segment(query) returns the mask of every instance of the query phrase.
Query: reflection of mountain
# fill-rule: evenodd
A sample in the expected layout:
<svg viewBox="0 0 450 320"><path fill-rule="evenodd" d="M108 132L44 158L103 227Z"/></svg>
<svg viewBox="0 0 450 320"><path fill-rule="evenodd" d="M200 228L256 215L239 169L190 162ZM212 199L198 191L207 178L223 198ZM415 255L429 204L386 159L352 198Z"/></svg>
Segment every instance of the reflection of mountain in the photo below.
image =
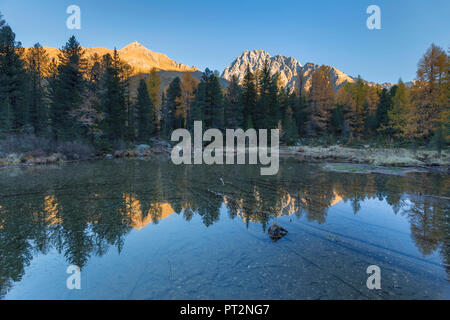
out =
<svg viewBox="0 0 450 320"><path fill-rule="evenodd" d="M294 214L298 214L303 206L307 205L307 200L304 198L297 198L287 193L280 199L278 210L269 213L273 217L290 216ZM245 210L244 205L245 201L241 199L237 201L226 196L224 196L223 199L226 206L231 209L235 211L237 216L239 216L244 222L247 218L245 214ZM338 195L337 192L334 192L334 197L328 206L329 207L333 206L344 199ZM249 221L254 222L258 222L258 216L252 216Z"/></svg>
<svg viewBox="0 0 450 320"><path fill-rule="evenodd" d="M140 200L129 194L123 195L123 197L126 204L125 213L127 215L131 218L130 226L135 229L140 230L150 223L153 222L157 222L158 220L166 218L175 212L169 203L155 203L151 205L151 207L145 215L143 211ZM154 215L156 211L157 215Z"/></svg>

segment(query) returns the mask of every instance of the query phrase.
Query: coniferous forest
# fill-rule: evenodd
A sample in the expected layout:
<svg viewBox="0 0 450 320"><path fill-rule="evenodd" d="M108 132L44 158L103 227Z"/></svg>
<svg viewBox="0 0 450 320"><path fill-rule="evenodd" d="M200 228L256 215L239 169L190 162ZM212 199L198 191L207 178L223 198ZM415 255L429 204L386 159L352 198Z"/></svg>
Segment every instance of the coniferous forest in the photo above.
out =
<svg viewBox="0 0 450 320"><path fill-rule="evenodd" d="M313 72L310 89L295 88L291 91L280 86L277 74L270 74L267 62L261 70L252 73L249 67L241 85L235 77L223 88L218 72L205 69L200 81L187 72L171 81L169 85L163 88L158 70L150 70L145 74L138 73L122 60L118 53L86 57L84 50L73 35L60 50L58 61L50 59L39 43L27 51L23 48L9 25L0 17L0 138L23 142L23 137L60 148L88 149L100 153L147 141L151 138L170 139L171 132L178 128L193 129L193 121L202 120L204 128L280 129L281 142L287 145L297 145L306 143L327 144L337 143L351 145L363 143L392 146L425 146L440 149L447 147L450 138L449 77L449 56L443 49L432 44L418 62L417 77L410 85L400 81L390 88L368 83L360 77L353 83L346 83L336 91L331 83L327 65Z"/></svg>

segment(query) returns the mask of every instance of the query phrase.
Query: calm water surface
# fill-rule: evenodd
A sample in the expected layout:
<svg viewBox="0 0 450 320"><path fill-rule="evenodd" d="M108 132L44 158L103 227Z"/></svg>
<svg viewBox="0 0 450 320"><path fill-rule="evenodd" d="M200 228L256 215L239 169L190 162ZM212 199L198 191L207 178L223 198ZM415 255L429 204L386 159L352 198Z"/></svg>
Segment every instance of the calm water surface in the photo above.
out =
<svg viewBox="0 0 450 320"><path fill-rule="evenodd" d="M356 174L325 172L317 165L307 165L291 160L280 162L280 173L275 176L260 176L258 166L175 166L166 161L110 160L57 167L0 170L0 299L440 299L450 299L450 211L450 176L434 174L412 174L407 177L373 174ZM70 264L81 267L81 290L68 290L66 286L67 268ZM366 268L377 264L381 269L381 290L368 290ZM268 237L267 229L275 221L290 232L276 243Z"/></svg>

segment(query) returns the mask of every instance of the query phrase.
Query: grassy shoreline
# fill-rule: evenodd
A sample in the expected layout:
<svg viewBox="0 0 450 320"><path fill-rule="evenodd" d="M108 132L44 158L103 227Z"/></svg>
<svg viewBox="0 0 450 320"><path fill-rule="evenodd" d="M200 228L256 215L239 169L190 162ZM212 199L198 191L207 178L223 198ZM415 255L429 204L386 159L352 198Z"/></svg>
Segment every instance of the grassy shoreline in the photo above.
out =
<svg viewBox="0 0 450 320"><path fill-rule="evenodd" d="M380 171L380 169L373 169L380 167L429 168L437 167L448 172L450 168L450 149L443 150L440 155L434 150L426 149L388 148L380 148L367 146L359 147L349 147L335 145L331 146L280 146L280 158L293 157L301 161L310 162L360 165L368 165L371 170ZM0 153L0 168L17 167L27 167L39 165L58 164L89 160L95 160L125 158L151 158L157 156L169 156L171 148L167 142L159 141L154 141L149 145L142 144L123 150L119 150L109 153L89 153L81 156L75 152L67 154L56 152L45 154L36 151ZM353 166L347 172L360 171L357 167Z"/></svg>
<svg viewBox="0 0 450 320"><path fill-rule="evenodd" d="M296 147L284 146L280 147L280 156L292 156L304 161L337 162L359 164L365 164L388 167L445 167L450 166L450 149L442 150L441 154L434 150L426 149L418 149L416 150L404 148L377 148L368 146L357 148L334 145L332 146L304 146Z"/></svg>

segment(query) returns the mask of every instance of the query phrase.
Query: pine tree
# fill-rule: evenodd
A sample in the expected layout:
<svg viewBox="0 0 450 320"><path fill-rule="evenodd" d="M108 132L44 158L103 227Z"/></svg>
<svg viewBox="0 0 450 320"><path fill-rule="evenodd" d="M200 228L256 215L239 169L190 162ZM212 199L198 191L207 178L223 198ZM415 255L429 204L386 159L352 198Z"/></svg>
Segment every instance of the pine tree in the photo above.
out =
<svg viewBox="0 0 450 320"><path fill-rule="evenodd" d="M308 109L308 99L306 94L303 90L299 90L298 97L295 92L295 91L291 94L289 99L289 103L294 113L295 121L296 121L296 125L298 129L299 136L303 136L306 135L307 107Z"/></svg>
<svg viewBox="0 0 450 320"><path fill-rule="evenodd" d="M256 84L254 75L251 71L250 67L248 64L246 71L243 81L242 86L243 94L242 92L243 100L243 118L244 124L246 128L250 128L254 127L254 117L256 112L257 94Z"/></svg>
<svg viewBox="0 0 450 320"><path fill-rule="evenodd" d="M379 94L379 101L377 107L375 116L376 120L376 128L377 132L383 135L390 135L391 133L388 127L389 122L389 118L388 113L391 108L391 98L390 91L384 87Z"/></svg>
<svg viewBox="0 0 450 320"><path fill-rule="evenodd" d="M225 127L231 129L243 128L244 126L243 108L242 95L242 89L239 84L237 77L233 75L232 79L228 85L227 90L225 97Z"/></svg>
<svg viewBox="0 0 450 320"><path fill-rule="evenodd" d="M331 125L331 133L335 136L342 136L345 132L345 122L344 113L342 105L338 104L337 103L335 108L334 108L332 112Z"/></svg>
<svg viewBox="0 0 450 320"><path fill-rule="evenodd" d="M204 128L223 128L224 121L223 96L222 89L217 72L213 72L207 68L203 74L195 95L193 106L192 119L195 120L202 120L204 123Z"/></svg>
<svg viewBox="0 0 450 320"><path fill-rule="evenodd" d="M72 139L80 135L80 126L75 115L81 104L83 99L83 92L85 87L85 83L83 76L86 66L86 60L83 58L84 52L80 45L73 35L60 51L59 58L60 63L57 69L57 74L52 85L52 92L50 116L51 120L51 127L54 138L58 140L65 140Z"/></svg>
<svg viewBox="0 0 450 320"><path fill-rule="evenodd" d="M278 84L278 80L279 74L276 74L271 77L269 89L269 93L268 100L269 104L268 107L268 111L266 115L264 120L264 124L266 129L276 129L278 122L282 120L280 109L280 88Z"/></svg>
<svg viewBox="0 0 450 320"><path fill-rule="evenodd" d="M20 42L15 42L15 35L12 30L5 22L0 13L0 134L5 133L17 132L27 123L28 115L27 105L25 99L27 79L23 61L21 59L23 52Z"/></svg>
<svg viewBox="0 0 450 320"><path fill-rule="evenodd" d="M196 90L194 100L192 104L191 111L191 119L189 124L188 125L189 129L193 127L193 122L196 121L202 121L203 119L203 111L205 108L206 103L207 87L207 82L204 81L203 76L199 83Z"/></svg>
<svg viewBox="0 0 450 320"><path fill-rule="evenodd" d="M170 83L166 93L167 105L167 115L165 120L166 122L166 134L168 134L173 130L182 127L184 120L180 112L177 113L177 108L179 112L181 101L180 102L181 94L181 81L179 77L175 77Z"/></svg>
<svg viewBox="0 0 450 320"><path fill-rule="evenodd" d="M260 72L258 79L258 96L256 109L252 116L254 122L255 128L259 129L266 128L271 128L272 120L278 120L276 119L270 119L271 105L273 98L272 78L270 73L268 60L265 60L264 63L263 68Z"/></svg>
<svg viewBox="0 0 450 320"><path fill-rule="evenodd" d="M149 95L147 86L145 80L141 80L139 85L138 92L136 108L137 112L137 122L138 140L142 142L147 141L150 136L152 132L152 113L153 107L152 102Z"/></svg>
<svg viewBox="0 0 450 320"><path fill-rule="evenodd" d="M296 144L294 143L298 141L299 136L298 135L298 130L295 123L295 120L293 112L290 106L288 106L284 116L282 129L283 129L282 139L287 145L291 145Z"/></svg>
<svg viewBox="0 0 450 320"><path fill-rule="evenodd" d="M115 143L119 142L125 138L126 130L127 110L126 105L125 88L120 76L120 67L121 63L117 53L112 57L108 54L104 56L106 68L105 77L105 92L103 98L103 108L105 115L104 124L104 128L106 135L111 142Z"/></svg>
<svg viewBox="0 0 450 320"><path fill-rule="evenodd" d="M50 61L48 55L39 43L36 43L27 53L25 59L28 73L30 81L27 100L29 105L29 120L31 125L34 129L35 134L39 135L45 132L47 128L48 110L46 95L48 94L44 84L45 77L48 76L48 70Z"/></svg>
<svg viewBox="0 0 450 320"><path fill-rule="evenodd" d="M207 77L207 97L205 106L204 110L203 119L205 123L205 128L223 128L223 122L224 118L223 109L223 94L219 79L218 72L211 72ZM208 69L204 72L208 75Z"/></svg>

